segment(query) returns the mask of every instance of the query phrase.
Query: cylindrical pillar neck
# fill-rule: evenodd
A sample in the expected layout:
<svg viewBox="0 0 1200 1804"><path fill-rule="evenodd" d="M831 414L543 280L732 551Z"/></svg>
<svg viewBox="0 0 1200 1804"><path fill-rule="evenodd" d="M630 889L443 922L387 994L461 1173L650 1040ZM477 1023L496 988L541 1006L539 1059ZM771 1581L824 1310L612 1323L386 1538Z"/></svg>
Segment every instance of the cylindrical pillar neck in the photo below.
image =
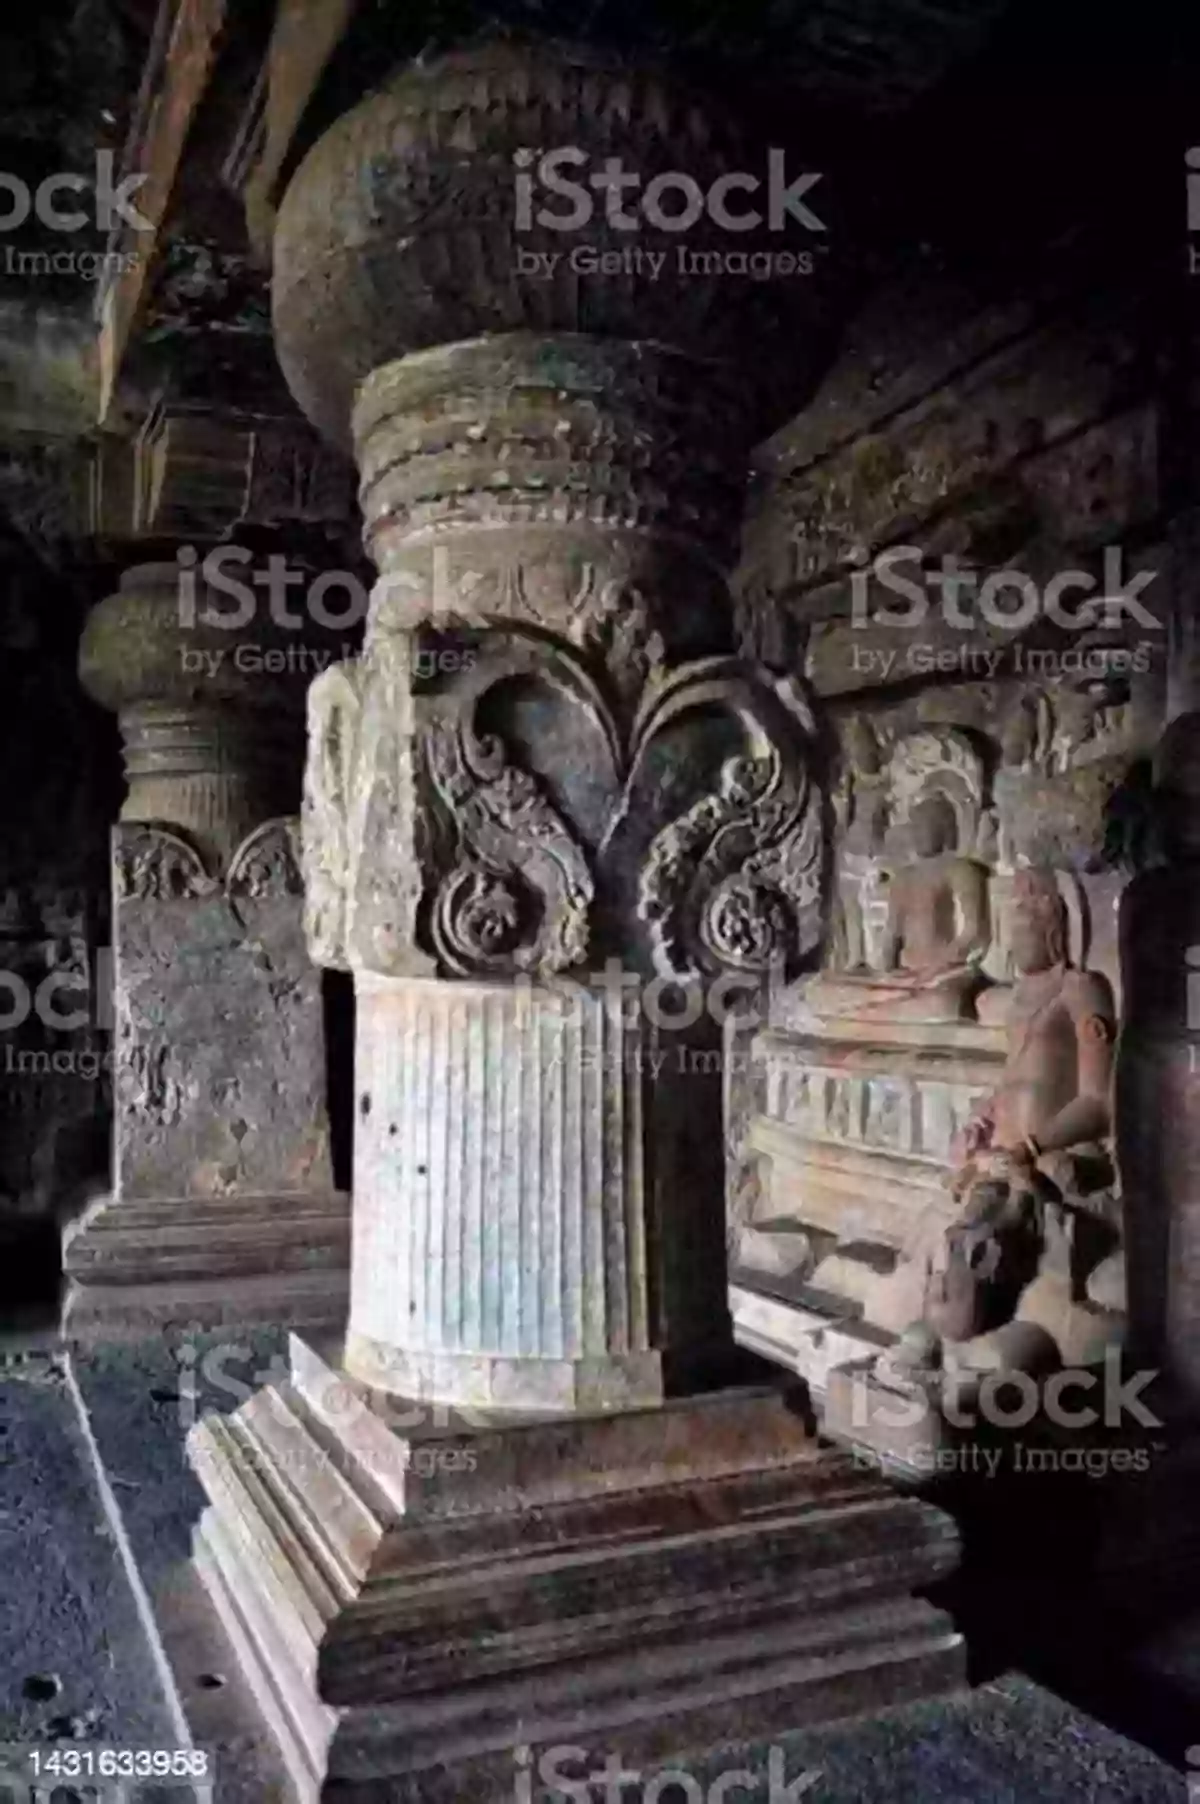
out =
<svg viewBox="0 0 1200 1804"><path fill-rule="evenodd" d="M186 707L150 702L122 710L120 718L128 790L119 815L122 820L167 823L184 830L195 846L221 869L254 827L269 819L297 813L303 760L303 727L298 710L276 715L223 705Z"/></svg>
<svg viewBox="0 0 1200 1804"><path fill-rule="evenodd" d="M123 820L154 822L184 831L214 871L223 868L244 838L265 820L298 812L303 764L304 693L312 668L299 652L309 632L283 626L267 609L231 611L228 591L209 589L189 562L139 565L124 573L119 591L98 603L87 621L80 649L80 680L94 699L117 714L123 738L128 791L120 813Z"/></svg>

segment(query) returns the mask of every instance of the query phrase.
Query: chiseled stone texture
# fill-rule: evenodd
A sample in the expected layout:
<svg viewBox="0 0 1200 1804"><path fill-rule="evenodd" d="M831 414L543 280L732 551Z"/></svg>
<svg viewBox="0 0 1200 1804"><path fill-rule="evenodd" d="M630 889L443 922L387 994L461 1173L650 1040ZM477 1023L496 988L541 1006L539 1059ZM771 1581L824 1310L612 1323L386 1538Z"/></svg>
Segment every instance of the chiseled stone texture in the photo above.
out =
<svg viewBox="0 0 1200 1804"><path fill-rule="evenodd" d="M333 1189L320 978L304 947L298 879L282 823L271 823L253 836L223 882L209 877L185 840L164 831L129 824L115 829L114 954L115 1002L116 1190L121 1198L226 1196L232 1193L328 1192ZM260 861L275 858L273 873Z"/></svg>
<svg viewBox="0 0 1200 1804"><path fill-rule="evenodd" d="M601 1408L654 1402L663 1396L663 1353L718 1340L725 1323L718 1074L681 1074L677 1034L664 1034L630 1012L621 995L572 984L560 987L384 978L359 973L355 1209L348 1368L391 1390L467 1404L538 1408ZM696 1109L705 1081L714 1089L711 1110Z"/></svg>

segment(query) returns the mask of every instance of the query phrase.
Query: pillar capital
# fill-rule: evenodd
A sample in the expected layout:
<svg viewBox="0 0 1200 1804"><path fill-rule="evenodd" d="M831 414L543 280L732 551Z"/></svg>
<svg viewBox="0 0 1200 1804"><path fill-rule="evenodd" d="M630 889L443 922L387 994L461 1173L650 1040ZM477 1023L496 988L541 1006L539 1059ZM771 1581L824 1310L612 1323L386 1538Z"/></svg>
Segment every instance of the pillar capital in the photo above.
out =
<svg viewBox="0 0 1200 1804"><path fill-rule="evenodd" d="M299 405L326 436L348 445L354 394L372 373L415 351L505 333L574 333L664 346L741 371L748 398L752 378L779 403L782 371L815 315L819 285L808 275L765 279L750 255L811 254L814 234L768 198L781 173L772 152L721 99L693 91L668 74L570 42L492 40L407 67L332 125L301 162L281 202L274 240L273 319L281 367Z"/></svg>
<svg viewBox="0 0 1200 1804"><path fill-rule="evenodd" d="M205 858L223 866L249 833L267 819L296 812L302 756L305 691L313 673L311 636L272 619L265 607L239 612L231 608L231 590L212 586L193 562L140 563L124 572L119 589L91 610L80 645L80 682L95 701L119 715L128 788L121 820L156 822L184 829Z"/></svg>

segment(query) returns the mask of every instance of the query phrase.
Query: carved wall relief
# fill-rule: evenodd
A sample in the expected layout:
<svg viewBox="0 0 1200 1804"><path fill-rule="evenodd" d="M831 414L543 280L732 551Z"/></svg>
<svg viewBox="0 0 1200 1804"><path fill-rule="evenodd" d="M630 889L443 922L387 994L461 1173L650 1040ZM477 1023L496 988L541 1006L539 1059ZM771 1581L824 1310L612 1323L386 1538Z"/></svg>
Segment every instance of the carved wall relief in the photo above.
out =
<svg viewBox="0 0 1200 1804"><path fill-rule="evenodd" d="M1151 843L1133 806L1119 814L1139 752L1136 727L1126 702L1061 684L1029 687L998 702L991 725L915 724L903 714L853 718L840 728L841 766L835 797L835 883L840 912L822 971L776 1001L770 1029L757 1037L738 1144L731 1146L732 1307L743 1342L787 1359L826 1394L829 1426L849 1434L848 1373L872 1395L916 1388L936 1422L945 1400L993 1369L1038 1372L1101 1360L1124 1336L1123 1209L1112 1123L1113 1054L1121 1015L1116 915L1132 866Z"/></svg>
<svg viewBox="0 0 1200 1804"><path fill-rule="evenodd" d="M868 724L857 719L845 736L843 788L849 796L845 834L836 854L841 932L832 949L832 961L855 960L842 966L842 975L818 978L809 986L808 1001L816 1014L888 1014L910 1019L971 1018L971 1001L990 942L986 868L977 854L987 846L984 763L967 735L952 729L927 729L905 735L890 746L885 764L879 742Z"/></svg>

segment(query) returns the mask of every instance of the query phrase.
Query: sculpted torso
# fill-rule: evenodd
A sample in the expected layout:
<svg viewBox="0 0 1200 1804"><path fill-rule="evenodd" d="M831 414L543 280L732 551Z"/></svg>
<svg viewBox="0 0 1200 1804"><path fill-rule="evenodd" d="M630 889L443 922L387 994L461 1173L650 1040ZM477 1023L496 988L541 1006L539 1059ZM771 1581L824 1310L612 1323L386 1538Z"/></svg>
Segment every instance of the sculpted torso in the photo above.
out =
<svg viewBox="0 0 1200 1804"><path fill-rule="evenodd" d="M886 964L888 971L900 971L932 979L945 972L962 966L981 946L986 915L985 877L982 868L969 859L955 855L927 860L896 873L890 897Z"/></svg>
<svg viewBox="0 0 1200 1804"><path fill-rule="evenodd" d="M909 823L915 862L898 870L891 880L882 972L847 972L820 976L809 988L809 1002L818 1014L841 1014L929 1020L954 1020L967 1012L971 993L979 987L978 963L988 943L987 879L983 867L953 849L957 827L952 808L942 797L932 795L915 806Z"/></svg>
<svg viewBox="0 0 1200 1804"><path fill-rule="evenodd" d="M1013 993L1007 1025L1007 1057L1003 1076L992 1100L993 1145L1018 1148L1032 1136L1039 1147L1067 1147L1084 1139L1099 1138L1108 1132L1108 1092L1111 1073L1111 1044L1115 1031L1113 1000L1107 983L1097 975L1061 968L1023 978Z"/></svg>

